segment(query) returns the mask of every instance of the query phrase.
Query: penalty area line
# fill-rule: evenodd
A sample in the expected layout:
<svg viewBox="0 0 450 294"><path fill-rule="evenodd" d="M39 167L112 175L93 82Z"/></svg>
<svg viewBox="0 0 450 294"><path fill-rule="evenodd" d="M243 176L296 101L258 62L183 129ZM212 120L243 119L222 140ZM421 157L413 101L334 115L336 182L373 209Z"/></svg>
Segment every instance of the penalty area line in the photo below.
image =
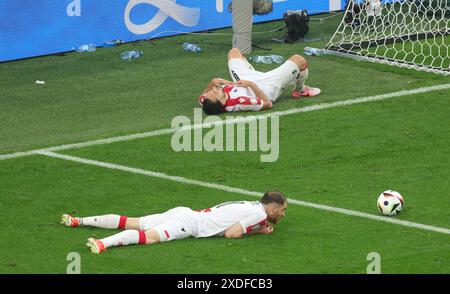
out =
<svg viewBox="0 0 450 294"><path fill-rule="evenodd" d="M399 97L434 91L450 89L450 83L444 84L401 91L384 94L380 95L364 97L327 103L321 103L304 107L272 112L264 114L247 116L248 117L238 117L224 121L224 120L210 124L212 123L203 123L181 128L180 131L202 128L209 128L215 125L221 125L241 123L276 116L283 116L306 112L346 106L383 100L396 97ZM175 133L176 129L168 128L159 130L152 131L108 138L63 145L27 151L7 154L0 154L0 160L4 160L9 159L39 154L43 151L47 151L54 152L71 149L77 149L91 146L107 144L157 136Z"/></svg>
<svg viewBox="0 0 450 294"><path fill-rule="evenodd" d="M88 165L95 166L137 174L163 179L181 183L199 186L234 193L261 198L264 194L262 193L224 185L195 180L190 179L178 176L173 176L163 173L136 168L110 163L104 162L78 157L56 153L48 151L39 151L37 154L59 159L75 162ZM390 223L407 227L414 228L446 234L450 234L450 229L428 225L402 220L376 215L366 213L357 211L320 204L288 198L288 203L300 206L308 207L352 216Z"/></svg>

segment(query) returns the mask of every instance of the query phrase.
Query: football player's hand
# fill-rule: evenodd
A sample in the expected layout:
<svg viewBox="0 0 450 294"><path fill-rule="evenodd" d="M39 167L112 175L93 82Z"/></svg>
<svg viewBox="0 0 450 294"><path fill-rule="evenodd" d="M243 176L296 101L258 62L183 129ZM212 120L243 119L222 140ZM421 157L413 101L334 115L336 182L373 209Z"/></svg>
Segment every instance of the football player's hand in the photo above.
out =
<svg viewBox="0 0 450 294"><path fill-rule="evenodd" d="M253 82L246 80L240 80L238 82L237 80L234 84L237 86L246 87L251 87L255 84Z"/></svg>
<svg viewBox="0 0 450 294"><path fill-rule="evenodd" d="M265 234L269 234L273 232L273 226L269 224L264 224L266 225L263 225L259 231L259 233Z"/></svg>
<svg viewBox="0 0 450 294"><path fill-rule="evenodd" d="M226 80L221 78L216 78L212 80L214 81L213 82L215 86L219 86L231 84L232 82Z"/></svg>

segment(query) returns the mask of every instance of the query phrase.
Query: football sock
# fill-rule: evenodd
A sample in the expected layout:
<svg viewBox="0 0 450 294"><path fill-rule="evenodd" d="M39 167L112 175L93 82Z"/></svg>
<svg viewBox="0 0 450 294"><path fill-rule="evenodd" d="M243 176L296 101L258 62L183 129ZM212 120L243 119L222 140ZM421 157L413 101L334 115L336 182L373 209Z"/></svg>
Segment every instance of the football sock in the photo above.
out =
<svg viewBox="0 0 450 294"><path fill-rule="evenodd" d="M96 216L89 217L79 218L81 227L82 226L89 226L107 229L125 229L125 225L127 217L125 216L110 214L108 215Z"/></svg>
<svg viewBox="0 0 450 294"><path fill-rule="evenodd" d="M306 81L308 77L309 71L307 67L304 70L300 71L299 77L298 78L296 82L295 89L295 91L302 91L304 87Z"/></svg>
<svg viewBox="0 0 450 294"><path fill-rule="evenodd" d="M124 231L106 238L100 240L106 248L114 246L123 246L135 244L146 244L146 236L144 231L136 230L126 230Z"/></svg>

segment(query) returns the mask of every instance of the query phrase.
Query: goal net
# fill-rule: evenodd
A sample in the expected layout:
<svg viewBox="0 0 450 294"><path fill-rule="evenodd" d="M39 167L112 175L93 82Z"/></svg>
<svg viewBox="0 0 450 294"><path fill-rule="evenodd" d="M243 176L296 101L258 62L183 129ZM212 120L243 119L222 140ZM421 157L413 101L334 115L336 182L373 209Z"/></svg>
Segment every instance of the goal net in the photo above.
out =
<svg viewBox="0 0 450 294"><path fill-rule="evenodd" d="M364 60L437 73L450 76L450 0L349 0L343 19L335 33L326 47L328 54L340 55Z"/></svg>

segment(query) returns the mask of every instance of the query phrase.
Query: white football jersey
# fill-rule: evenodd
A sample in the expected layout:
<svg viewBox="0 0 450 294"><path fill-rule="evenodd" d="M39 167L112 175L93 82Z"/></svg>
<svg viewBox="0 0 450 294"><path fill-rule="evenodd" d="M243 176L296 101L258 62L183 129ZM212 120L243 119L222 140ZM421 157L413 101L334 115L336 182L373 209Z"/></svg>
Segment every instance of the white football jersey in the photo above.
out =
<svg viewBox="0 0 450 294"><path fill-rule="evenodd" d="M234 201L220 204L214 207L205 209L197 212L200 213L199 218L199 222L198 235L195 237L202 237L219 236L223 235L226 230L237 223L241 224L245 233L249 233L259 228L259 227L267 223L267 215L263 204L258 201Z"/></svg>

